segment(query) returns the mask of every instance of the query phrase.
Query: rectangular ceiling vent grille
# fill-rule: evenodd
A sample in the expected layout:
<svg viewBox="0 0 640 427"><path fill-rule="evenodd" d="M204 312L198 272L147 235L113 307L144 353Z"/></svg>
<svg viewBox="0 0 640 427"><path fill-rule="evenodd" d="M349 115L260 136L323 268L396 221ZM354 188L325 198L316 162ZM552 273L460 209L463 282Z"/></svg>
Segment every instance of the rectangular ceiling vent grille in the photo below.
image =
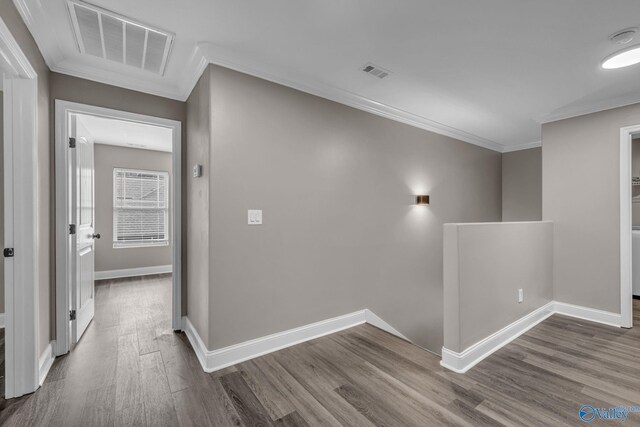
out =
<svg viewBox="0 0 640 427"><path fill-rule="evenodd" d="M362 71L376 77L380 79L384 79L384 78L389 76L390 72L378 66L371 63L367 64L361 68Z"/></svg>
<svg viewBox="0 0 640 427"><path fill-rule="evenodd" d="M154 73L163 75L167 61L175 36L168 32L148 26L87 3L77 0L67 0L72 25L79 49L81 53L128 65Z"/></svg>

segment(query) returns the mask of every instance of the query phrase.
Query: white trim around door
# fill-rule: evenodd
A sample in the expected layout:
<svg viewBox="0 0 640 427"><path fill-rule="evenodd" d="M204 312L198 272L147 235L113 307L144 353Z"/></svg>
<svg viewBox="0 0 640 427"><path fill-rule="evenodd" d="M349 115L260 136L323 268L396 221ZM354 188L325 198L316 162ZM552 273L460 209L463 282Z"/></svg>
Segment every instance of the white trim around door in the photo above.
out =
<svg viewBox="0 0 640 427"><path fill-rule="evenodd" d="M633 327L632 292L632 200L631 202L632 194L631 188L632 178L632 140L634 135L640 134L640 125L625 127L620 129L620 241L620 269L621 327L629 328Z"/></svg>
<svg viewBox="0 0 640 427"><path fill-rule="evenodd" d="M39 291L40 275L38 257L38 187L37 74L4 22L0 18L0 71L3 75L4 137L3 149L4 153L4 248L11 248L11 254L7 253L3 260L5 267L4 283L5 287L5 398L17 397L35 391L39 385Z"/></svg>
<svg viewBox="0 0 640 427"><path fill-rule="evenodd" d="M75 113L129 121L170 128L173 134L172 157L173 178L172 182L173 198L171 207L172 211L172 261L173 265L172 304L172 326L174 330L182 330L182 324L181 246L182 230L181 206L182 206L181 192L182 173L181 169L182 145L182 126L179 121L149 116L59 100L55 100L55 109L56 203L56 344L54 350L55 356L69 352L69 315L70 241L68 237L70 198L68 183L69 156L68 151L68 118L70 114Z"/></svg>

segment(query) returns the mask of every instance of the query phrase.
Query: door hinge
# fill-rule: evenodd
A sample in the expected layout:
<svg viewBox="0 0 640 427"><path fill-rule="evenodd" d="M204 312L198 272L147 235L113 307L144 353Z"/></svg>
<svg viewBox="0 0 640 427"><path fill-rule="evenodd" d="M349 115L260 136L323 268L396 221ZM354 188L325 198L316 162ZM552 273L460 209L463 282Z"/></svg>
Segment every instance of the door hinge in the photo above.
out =
<svg viewBox="0 0 640 427"><path fill-rule="evenodd" d="M69 148L76 148L76 139L74 137L70 137L69 140Z"/></svg>
<svg viewBox="0 0 640 427"><path fill-rule="evenodd" d="M7 258L14 257L14 248L4 248L3 253L4 257Z"/></svg>
<svg viewBox="0 0 640 427"><path fill-rule="evenodd" d="M69 227L69 234L71 235L75 235L76 233L76 225L74 224L70 224Z"/></svg>
<svg viewBox="0 0 640 427"><path fill-rule="evenodd" d="M71 321L76 320L76 310L70 310L69 314L69 318Z"/></svg>

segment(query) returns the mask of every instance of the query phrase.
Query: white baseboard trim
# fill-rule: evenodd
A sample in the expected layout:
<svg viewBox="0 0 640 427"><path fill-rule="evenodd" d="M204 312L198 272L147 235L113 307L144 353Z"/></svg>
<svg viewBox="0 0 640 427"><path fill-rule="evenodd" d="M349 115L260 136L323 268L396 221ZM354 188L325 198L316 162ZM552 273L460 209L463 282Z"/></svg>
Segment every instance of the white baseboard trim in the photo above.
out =
<svg viewBox="0 0 640 427"><path fill-rule="evenodd" d="M115 270L99 271L95 271L95 280L103 280L119 278L133 277L149 275L169 273L173 271L172 265L163 265L157 266L135 268Z"/></svg>
<svg viewBox="0 0 640 427"><path fill-rule="evenodd" d="M51 341L47 346L42 354L39 359L39 385L41 386L46 378L47 375L54 361L53 349L54 347L54 341Z"/></svg>
<svg viewBox="0 0 640 427"><path fill-rule="evenodd" d="M183 328L204 371L212 372L285 348L365 323L368 323L405 340L410 340L370 310L365 309L359 311L270 335L212 351L208 350L195 328L187 317L183 317ZM620 326L622 317L618 314L552 301L459 353L443 347L441 365L455 372L464 373L493 353L552 315L561 314L613 326Z"/></svg>
<svg viewBox="0 0 640 427"><path fill-rule="evenodd" d="M216 350L208 351L206 347L188 318L185 318L184 330L188 337L205 372L212 372L297 344L361 324L365 323L365 309L356 312L266 336Z"/></svg>
<svg viewBox="0 0 640 427"><path fill-rule="evenodd" d="M491 335L459 353L443 347L441 365L448 369L458 373L464 373L488 356L507 344L553 314L554 302L550 302Z"/></svg>
<svg viewBox="0 0 640 427"><path fill-rule="evenodd" d="M365 308L365 321L370 324L391 334L401 338L407 341L411 341L409 339L394 328L370 310Z"/></svg>
<svg viewBox="0 0 640 427"><path fill-rule="evenodd" d="M194 326L190 321L187 316L183 316L183 330L187 337L202 367L205 372L209 372L207 366L207 359L208 351L205 345Z"/></svg>
<svg viewBox="0 0 640 427"><path fill-rule="evenodd" d="M443 347L442 354L441 366L458 373L464 373L481 361L499 349L549 317L554 314L560 314L598 323L619 327L621 326L621 315L600 310L563 303L552 301L475 344L459 353Z"/></svg>
<svg viewBox="0 0 640 427"><path fill-rule="evenodd" d="M212 372L279 350L368 322L377 327L407 340L404 336L369 310L365 309L348 314L262 337L213 351L208 350L192 324L187 317L183 318L184 326L183 328L205 372Z"/></svg>
<svg viewBox="0 0 640 427"><path fill-rule="evenodd" d="M5 313L0 313L0 328L5 328Z"/></svg>
<svg viewBox="0 0 640 427"><path fill-rule="evenodd" d="M554 313L568 316L594 322L618 327L622 326L622 315L601 310L554 301Z"/></svg>

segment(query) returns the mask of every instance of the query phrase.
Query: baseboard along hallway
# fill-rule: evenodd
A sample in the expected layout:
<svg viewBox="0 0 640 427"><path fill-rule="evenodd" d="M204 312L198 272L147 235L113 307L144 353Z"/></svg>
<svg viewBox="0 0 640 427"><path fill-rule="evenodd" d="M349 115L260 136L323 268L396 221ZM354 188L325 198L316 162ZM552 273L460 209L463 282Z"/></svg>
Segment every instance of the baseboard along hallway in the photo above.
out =
<svg viewBox="0 0 640 427"><path fill-rule="evenodd" d="M580 423L578 409L585 404L601 407L640 402L640 360L635 356L640 349L640 328L627 330L554 315L493 354L462 376L441 367L437 356L373 326L365 324L244 362L209 374L203 371L184 333L173 333L170 321L171 275L99 281L96 287L96 311L94 319L74 351L56 360L41 389L30 395L1 403L0 424L8 426L43 425L197 425L201 426L306 425L383 425L406 426L445 425L541 425L568 426ZM625 425L640 425L640 418L630 416ZM640 301L634 300L636 313L640 313ZM635 315L635 327L640 326L640 316Z"/></svg>

